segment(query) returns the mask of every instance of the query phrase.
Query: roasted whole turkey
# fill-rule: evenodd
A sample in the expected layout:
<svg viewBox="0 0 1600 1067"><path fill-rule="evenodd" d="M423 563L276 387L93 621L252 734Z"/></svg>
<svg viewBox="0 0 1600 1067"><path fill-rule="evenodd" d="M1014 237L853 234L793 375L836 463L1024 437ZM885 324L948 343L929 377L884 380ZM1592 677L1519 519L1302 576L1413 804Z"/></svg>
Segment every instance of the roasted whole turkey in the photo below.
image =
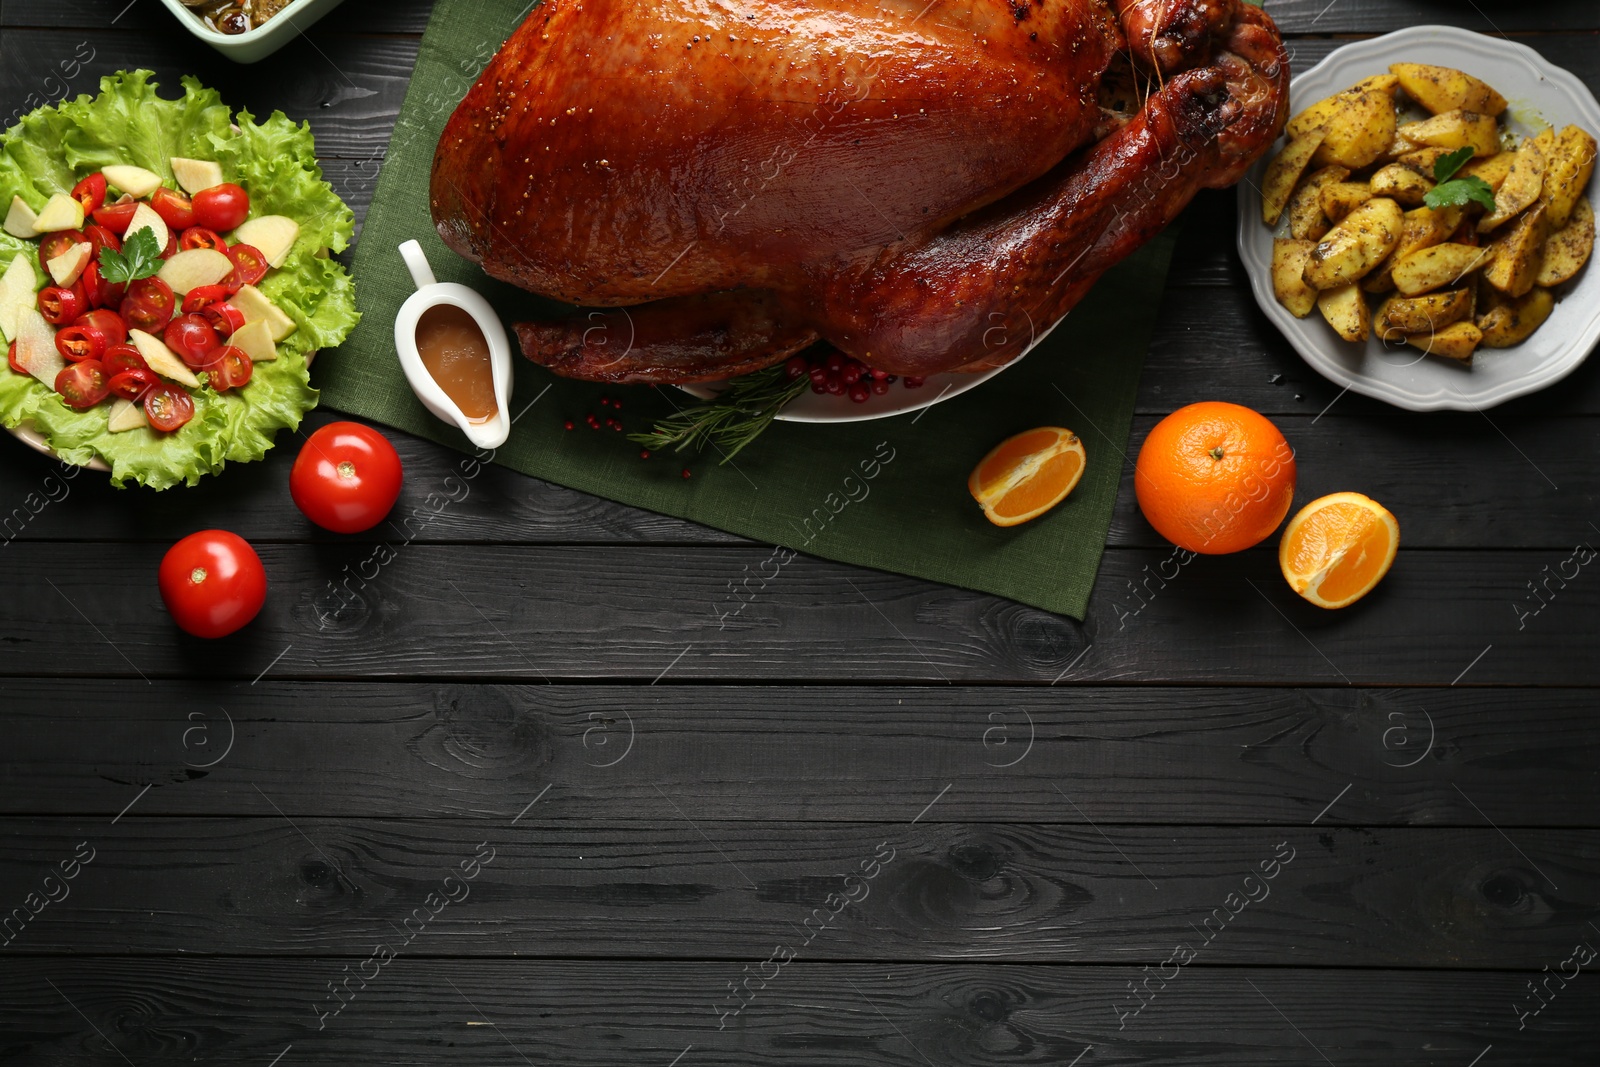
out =
<svg viewBox="0 0 1600 1067"><path fill-rule="evenodd" d="M573 305L612 309L516 326L526 355L563 376L610 382L691 382L751 373L823 339L870 366L909 376L994 366L1016 357L1036 334L1073 307L1103 272L1163 229L1200 189L1234 184L1277 137L1287 116L1289 67L1280 36L1267 14L1236 0L544 0L501 49L446 124L434 160L430 193L433 218L444 241L495 277Z"/></svg>

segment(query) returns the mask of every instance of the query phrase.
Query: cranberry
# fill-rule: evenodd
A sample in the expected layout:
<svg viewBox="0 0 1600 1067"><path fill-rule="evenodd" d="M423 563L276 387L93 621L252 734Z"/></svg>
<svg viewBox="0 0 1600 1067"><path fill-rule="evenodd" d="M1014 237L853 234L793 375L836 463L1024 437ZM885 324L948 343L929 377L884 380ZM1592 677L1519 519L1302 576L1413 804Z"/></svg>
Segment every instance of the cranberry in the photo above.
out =
<svg viewBox="0 0 1600 1067"><path fill-rule="evenodd" d="M918 376L906 376L904 379L904 384L906 388L920 388L925 382L925 378Z"/></svg>
<svg viewBox="0 0 1600 1067"><path fill-rule="evenodd" d="M687 468L682 468L682 478L686 480L691 477L691 471Z"/></svg>
<svg viewBox="0 0 1600 1067"><path fill-rule="evenodd" d="M827 392L834 395L840 395L844 394L846 388L842 380L836 377L830 377L826 383L825 387Z"/></svg>
<svg viewBox="0 0 1600 1067"><path fill-rule="evenodd" d="M890 388L890 382L879 380L874 380L871 384L870 388L872 393L876 395L884 395L888 393Z"/></svg>
<svg viewBox="0 0 1600 1067"><path fill-rule="evenodd" d="M820 381L814 378L811 382L811 389L814 394L826 394L828 391L825 381Z"/></svg>
<svg viewBox="0 0 1600 1067"><path fill-rule="evenodd" d="M850 399L856 403L861 403L867 401L871 395L871 391L870 387L863 383L857 382L850 387L849 392Z"/></svg>
<svg viewBox="0 0 1600 1067"><path fill-rule="evenodd" d="M844 382L849 385L854 385L861 380L862 370L858 365L848 365L841 371L841 376Z"/></svg>
<svg viewBox="0 0 1600 1067"><path fill-rule="evenodd" d="M570 431L574 429L574 424L571 420L567 420L564 424L566 430Z"/></svg>
<svg viewBox="0 0 1600 1067"><path fill-rule="evenodd" d="M837 373L843 369L847 358L837 350L829 354L823 364L829 372Z"/></svg>
<svg viewBox="0 0 1600 1067"><path fill-rule="evenodd" d="M888 379L891 377L888 372L874 367L870 372L873 378L880 381Z"/></svg>
<svg viewBox="0 0 1600 1067"><path fill-rule="evenodd" d="M796 355L785 363L786 375L789 380L794 380L810 373L810 365L804 357Z"/></svg>
<svg viewBox="0 0 1600 1067"><path fill-rule="evenodd" d="M640 457L642 459L649 459L651 454L649 450L641 450Z"/></svg>
<svg viewBox="0 0 1600 1067"><path fill-rule="evenodd" d="M808 372L810 378L813 383L825 383L828 377L828 373L826 369L820 366L810 368Z"/></svg>

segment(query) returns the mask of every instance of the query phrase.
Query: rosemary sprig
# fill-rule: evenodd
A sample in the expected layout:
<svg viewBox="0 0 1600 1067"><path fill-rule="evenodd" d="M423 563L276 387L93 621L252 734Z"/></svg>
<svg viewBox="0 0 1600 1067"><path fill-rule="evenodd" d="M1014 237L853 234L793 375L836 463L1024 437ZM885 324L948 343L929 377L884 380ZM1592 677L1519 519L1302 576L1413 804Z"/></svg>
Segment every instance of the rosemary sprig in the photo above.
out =
<svg viewBox="0 0 1600 1067"><path fill-rule="evenodd" d="M710 442L723 453L724 465L763 432L786 405L803 393L811 383L807 376L789 380L784 364L780 364L733 380L717 397L680 411L656 422L651 432L630 434L629 439L650 449L682 451L692 445L700 452Z"/></svg>

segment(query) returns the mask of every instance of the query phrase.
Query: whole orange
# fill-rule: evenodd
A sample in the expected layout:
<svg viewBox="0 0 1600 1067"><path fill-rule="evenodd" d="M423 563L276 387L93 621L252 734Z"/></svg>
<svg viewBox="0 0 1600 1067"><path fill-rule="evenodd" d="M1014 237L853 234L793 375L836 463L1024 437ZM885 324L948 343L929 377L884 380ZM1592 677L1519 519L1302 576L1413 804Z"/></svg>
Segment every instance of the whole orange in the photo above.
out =
<svg viewBox="0 0 1600 1067"><path fill-rule="evenodd" d="M1136 463L1135 488L1140 507L1152 527L1180 548L1202 554L1224 554L1244 550L1261 542L1279 527L1291 506L1296 480L1295 454L1278 428L1260 413L1233 403L1213 401L1192 404L1173 412L1155 426L1144 441Z"/></svg>

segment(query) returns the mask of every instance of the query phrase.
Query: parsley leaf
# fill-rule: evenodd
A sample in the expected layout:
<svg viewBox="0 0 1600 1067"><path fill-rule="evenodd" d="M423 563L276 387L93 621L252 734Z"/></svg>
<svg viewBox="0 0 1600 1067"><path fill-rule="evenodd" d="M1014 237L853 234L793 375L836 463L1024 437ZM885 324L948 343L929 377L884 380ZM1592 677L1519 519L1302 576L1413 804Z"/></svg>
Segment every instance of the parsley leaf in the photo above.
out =
<svg viewBox="0 0 1600 1067"><path fill-rule="evenodd" d="M1482 177L1470 176L1463 179L1457 179L1441 183L1425 194L1424 202L1427 207L1437 210L1448 206L1464 206L1470 202L1476 202L1491 212L1495 206L1495 195L1491 186Z"/></svg>
<svg viewBox="0 0 1600 1067"><path fill-rule="evenodd" d="M1468 145L1440 157L1436 161L1433 168L1435 182L1442 184L1450 181L1461 168L1474 157L1474 150L1472 146Z"/></svg>
<svg viewBox="0 0 1600 1067"><path fill-rule="evenodd" d="M99 257L100 271L104 280L113 284L124 284L155 275L162 265L160 254L162 250L157 246L154 232L147 226L135 232L133 237L124 242L120 253L107 246L101 248Z"/></svg>

